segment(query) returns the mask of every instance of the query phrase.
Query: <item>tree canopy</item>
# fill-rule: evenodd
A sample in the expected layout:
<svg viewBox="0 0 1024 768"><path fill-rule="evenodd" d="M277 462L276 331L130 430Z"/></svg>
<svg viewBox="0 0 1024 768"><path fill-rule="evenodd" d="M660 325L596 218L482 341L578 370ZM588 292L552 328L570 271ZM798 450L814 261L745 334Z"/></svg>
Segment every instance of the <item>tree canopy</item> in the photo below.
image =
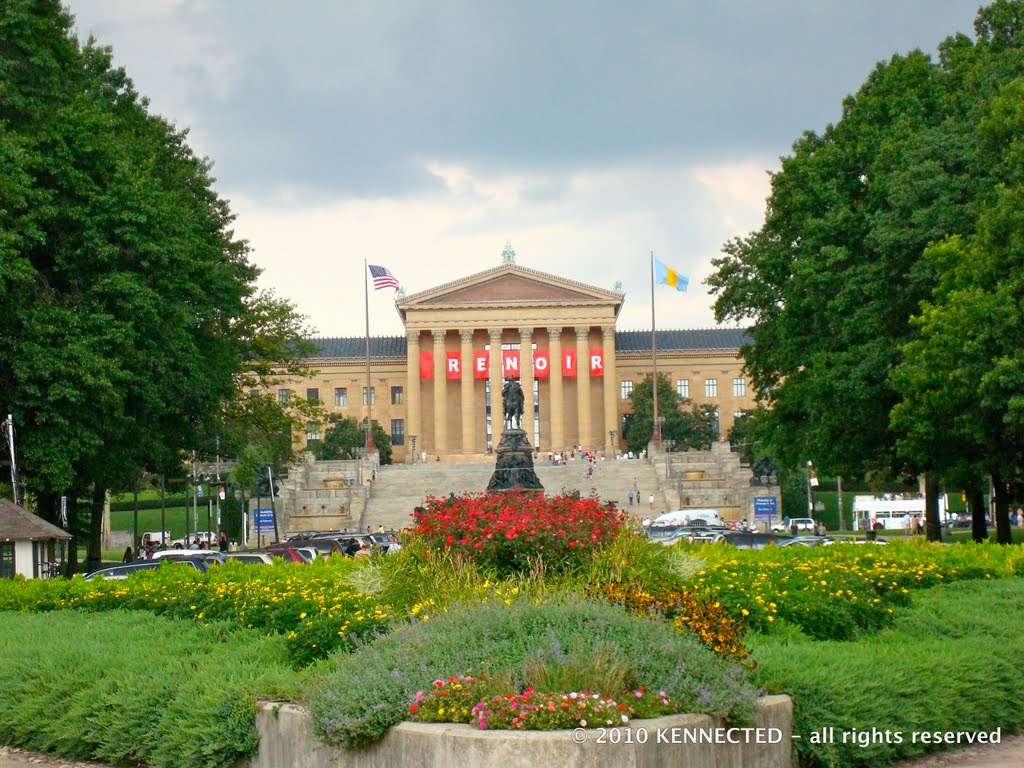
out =
<svg viewBox="0 0 1024 768"><path fill-rule="evenodd" d="M695 405L688 399L678 395L666 375L658 373L658 415L665 418L661 432L662 441L672 441L675 450L708 450L713 442L719 439L717 410L711 404ZM648 374L644 380L636 385L631 394L631 405L632 411L625 437L629 449L636 453L646 449L653 436L653 377Z"/></svg>
<svg viewBox="0 0 1024 768"><path fill-rule="evenodd" d="M194 447L247 387L266 372L266 361L280 358L302 324L290 305L256 291L257 268L249 261L247 244L234 235L229 205L214 192L209 161L194 155L184 132L150 111L124 71L113 66L110 51L91 40L81 46L73 34L71 17L56 0L10 0L0 7L0 307L5 329L0 338L0 405L16 419L23 482L52 520L53 499L62 494L101 502L105 490L129 488L144 469L164 473L180 466L183 448Z"/></svg>
<svg viewBox="0 0 1024 768"><path fill-rule="evenodd" d="M354 459L358 457L357 449L364 448L366 443L365 420L361 422L354 418L335 415L329 418L330 424L322 440L309 446L309 450L320 460ZM391 464L392 450L391 438L376 420L372 420L371 425L373 437L379 453L380 464Z"/></svg>
<svg viewBox="0 0 1024 768"><path fill-rule="evenodd" d="M749 322L753 345L743 350L748 372L768 408L758 431L770 442L773 455L791 467L812 458L825 472L856 476L872 471L900 474L949 469L966 455L976 468L1005 441L1005 414L1019 396L1015 364L995 358L976 366L995 346L970 355L970 339L995 334L1010 340L1016 321L1010 318L1021 297L1009 284L989 297L952 291L955 274L974 288L985 275L998 279L1019 270L1021 219L1016 185L1020 182L1020 79L1024 73L1024 2L1000 0L978 11L975 42L960 34L941 42L937 61L917 50L878 64L857 93L844 99L841 119L820 133L805 132L774 176L762 229L726 244L708 283L716 295L716 318ZM953 387L930 393L931 403L914 405L913 417L900 404L924 391L931 365L935 380L958 357L965 365ZM931 305L962 309L940 320ZM989 370L1000 386L977 388ZM1003 256L995 260L993 245L1004 241ZM929 348L919 346L922 335L936 338ZM915 365L897 373L907 359Z"/></svg>

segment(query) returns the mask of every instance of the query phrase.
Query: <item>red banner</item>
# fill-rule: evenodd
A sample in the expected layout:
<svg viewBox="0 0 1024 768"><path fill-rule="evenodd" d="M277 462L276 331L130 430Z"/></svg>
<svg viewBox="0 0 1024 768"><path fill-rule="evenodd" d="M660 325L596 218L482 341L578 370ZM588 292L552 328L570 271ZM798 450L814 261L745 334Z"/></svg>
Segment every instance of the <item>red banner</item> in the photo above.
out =
<svg viewBox="0 0 1024 768"><path fill-rule="evenodd" d="M534 350L534 374L535 378L548 378L550 371L550 365L549 354L547 350Z"/></svg>
<svg viewBox="0 0 1024 768"><path fill-rule="evenodd" d="M519 350L502 350L502 374L503 378L507 378L508 376L512 376L518 379L521 378L520 361Z"/></svg>
<svg viewBox="0 0 1024 768"><path fill-rule="evenodd" d="M452 380L458 380L461 376L461 367L460 352L446 352L446 367L447 379Z"/></svg>
<svg viewBox="0 0 1024 768"><path fill-rule="evenodd" d="M577 375L576 352L574 349L563 350L561 363L562 365L562 373L563 377L574 377Z"/></svg>
<svg viewBox="0 0 1024 768"><path fill-rule="evenodd" d="M489 360L487 351L474 351L473 368L473 374L475 379L487 379L489 371Z"/></svg>
<svg viewBox="0 0 1024 768"><path fill-rule="evenodd" d="M603 366L603 349L591 349L589 353L590 358L589 363L590 376L593 377L603 376L604 371Z"/></svg>
<svg viewBox="0 0 1024 768"><path fill-rule="evenodd" d="M420 351L420 379L433 379L433 353L430 351Z"/></svg>

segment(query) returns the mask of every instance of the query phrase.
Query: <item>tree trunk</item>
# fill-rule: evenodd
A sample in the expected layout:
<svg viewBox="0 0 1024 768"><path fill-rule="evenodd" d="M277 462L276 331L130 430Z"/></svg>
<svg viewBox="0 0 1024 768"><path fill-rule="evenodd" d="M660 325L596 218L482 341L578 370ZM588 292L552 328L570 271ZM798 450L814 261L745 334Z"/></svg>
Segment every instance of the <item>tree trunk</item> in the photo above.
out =
<svg viewBox="0 0 1024 768"><path fill-rule="evenodd" d="M984 493L980 486L977 486L970 491L969 502L971 507L972 539L976 542L982 542L987 541L988 537L987 525L985 515Z"/></svg>
<svg viewBox="0 0 1024 768"><path fill-rule="evenodd" d="M1012 538L1009 515L1010 497L1008 485L999 473L993 473L992 477L995 496L995 519L997 544L1012 544Z"/></svg>
<svg viewBox="0 0 1024 768"><path fill-rule="evenodd" d="M94 485L90 506L89 534L88 538L86 566L90 571L100 567L102 563L101 544L103 515L106 493L106 488L101 484Z"/></svg>
<svg viewBox="0 0 1024 768"><path fill-rule="evenodd" d="M942 538L941 532L942 528L939 513L938 497L939 485L934 475L929 473L925 475L925 511L927 540L941 542Z"/></svg>

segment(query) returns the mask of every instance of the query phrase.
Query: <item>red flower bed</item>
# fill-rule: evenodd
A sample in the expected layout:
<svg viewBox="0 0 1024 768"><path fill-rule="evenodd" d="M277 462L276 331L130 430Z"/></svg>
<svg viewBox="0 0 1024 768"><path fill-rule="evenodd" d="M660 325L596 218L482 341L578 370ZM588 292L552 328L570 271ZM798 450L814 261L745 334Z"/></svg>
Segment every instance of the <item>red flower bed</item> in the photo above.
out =
<svg viewBox="0 0 1024 768"><path fill-rule="evenodd" d="M594 548L603 545L615 537L626 523L627 516L612 506L603 506L595 498L546 497L542 494L524 494L513 492L501 492L440 499L428 499L424 511L417 513L415 530L429 545L465 555L485 566L496 567L502 574L528 569L530 559L542 558L548 570L561 570L584 562Z"/></svg>

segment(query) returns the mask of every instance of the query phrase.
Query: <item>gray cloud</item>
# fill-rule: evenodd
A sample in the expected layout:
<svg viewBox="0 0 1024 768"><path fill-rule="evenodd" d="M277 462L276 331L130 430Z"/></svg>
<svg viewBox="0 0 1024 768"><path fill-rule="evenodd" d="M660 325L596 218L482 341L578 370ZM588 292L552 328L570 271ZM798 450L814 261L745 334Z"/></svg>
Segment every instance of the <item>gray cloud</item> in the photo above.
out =
<svg viewBox="0 0 1024 768"><path fill-rule="evenodd" d="M842 97L859 87L876 61L918 46L928 51L953 31L969 32L978 3L961 0L889 0L885 2L667 2L630 4L611 2L292 2L167 3L139 20L127 5L111 0L70 0L83 31L94 31L154 99L181 111L173 116L192 124L204 150L216 160L218 175L250 194L273 196L283 188L300 188L322 197L421 193L437 183L423 168L424 159L460 161L500 170L569 169L627 162L692 162L784 153L804 129L818 130L838 116Z"/></svg>

